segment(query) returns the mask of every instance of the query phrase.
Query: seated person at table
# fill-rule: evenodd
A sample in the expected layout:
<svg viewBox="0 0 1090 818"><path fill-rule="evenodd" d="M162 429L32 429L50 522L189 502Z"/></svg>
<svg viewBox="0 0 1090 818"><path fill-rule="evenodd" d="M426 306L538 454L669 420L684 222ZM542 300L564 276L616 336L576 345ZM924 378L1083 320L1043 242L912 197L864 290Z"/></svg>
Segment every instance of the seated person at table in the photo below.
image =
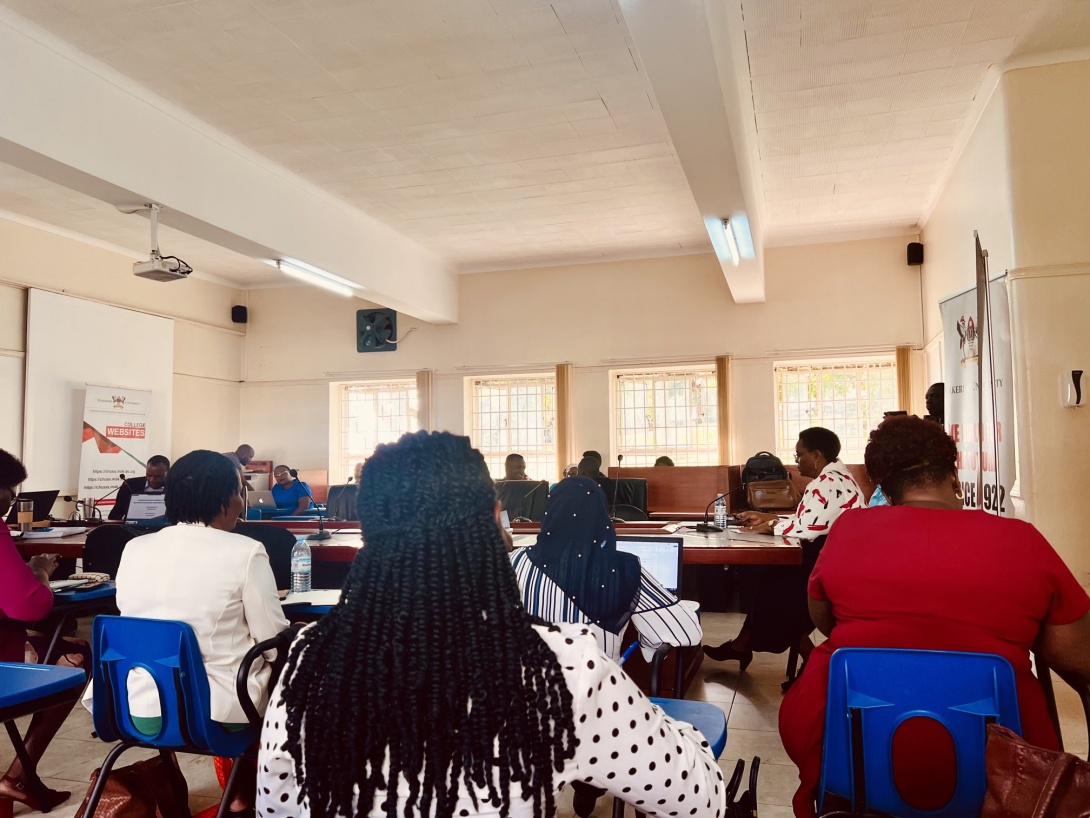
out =
<svg viewBox="0 0 1090 818"><path fill-rule="evenodd" d="M16 495L16 488L28 477L23 464L7 451L0 449L0 662L23 662L37 659L27 653L42 655L48 646L47 640L36 638L29 650L25 623L41 620L53 609L53 594L49 587L49 578L56 567L56 556L39 555L24 563L4 519ZM36 764L40 760L50 742L71 711L72 704L63 704L35 713L25 734L25 742L29 755ZM67 791L47 790L46 803L40 803L30 794L21 762L16 758L0 780L0 800L7 799L26 804L33 810L49 810L65 801L71 793ZM84 649L75 649L60 656L56 664L86 668L91 655L84 642Z"/></svg>
<svg viewBox="0 0 1090 818"><path fill-rule="evenodd" d="M257 813L264 818L286 818L425 815L435 818L508 815L514 818L553 818L558 790L575 781L600 785L654 817L721 818L724 807L723 777L703 737L692 726L666 718L599 648L589 630L578 625L546 626L521 607L517 585L501 540L494 486L483 458L466 437L420 431L378 448L364 471L358 512L366 545L352 564L341 600L328 616L304 629L296 639L266 715L260 747Z"/></svg>
<svg viewBox="0 0 1090 818"><path fill-rule="evenodd" d="M595 472L592 476L595 478L604 478L607 476L601 472L601 467L604 461L602 455L598 452L594 450L586 450L581 457L585 458L590 458L596 462Z"/></svg>
<svg viewBox="0 0 1090 818"><path fill-rule="evenodd" d="M565 467L562 473L562 479L575 476L578 474L578 464L572 463ZM553 491L559 484L560 481L550 484L549 491Z"/></svg>
<svg viewBox="0 0 1090 818"><path fill-rule="evenodd" d="M521 481L530 479L526 473L526 465L525 460L521 454L511 453L505 458L505 475L503 479L507 481Z"/></svg>
<svg viewBox="0 0 1090 818"><path fill-rule="evenodd" d="M162 493L165 489L165 483L170 465L169 459L161 455L154 455L147 461L145 477L131 478L125 481L119 490L115 504L107 517L111 520L124 520L128 513L131 499L134 494L147 494Z"/></svg>
<svg viewBox="0 0 1090 818"><path fill-rule="evenodd" d="M591 457L585 456L578 464L577 472L578 476L586 477L594 481L601 489L605 494L608 503L613 503L616 486L616 482L612 479L602 475L600 471L601 461L596 461Z"/></svg>
<svg viewBox="0 0 1090 818"><path fill-rule="evenodd" d="M1031 670L1029 651L1035 645L1045 663L1085 684L1090 682L1090 598L1051 546L1031 524L964 508L956 465L957 449L941 425L916 417L894 417L882 422L870 437L864 458L869 474L883 488L891 506L846 512L834 525L809 581L810 616L830 639L815 649L807 666L782 703L778 722L785 750L799 768L800 786L793 800L796 817L813 817L820 776L829 658L840 647L877 647L991 653L1005 657L1014 668L1023 736L1030 744L1053 749L1058 747L1041 688ZM908 802L936 800L928 785L940 791L950 781L948 769L929 767L927 758L934 748L910 743L900 745L905 762L921 772L912 782L920 788Z"/></svg>
<svg viewBox="0 0 1090 818"><path fill-rule="evenodd" d="M836 433L821 427L811 427L800 432L795 449L795 460L801 475L812 478L794 515L784 522L775 514L746 511L738 515L746 526L745 531L777 534L799 541L803 549L803 563L797 566L770 566L763 569L747 619L736 637L715 647L705 646L705 654L716 661L739 661L742 672L748 667L754 652L780 653L797 644L804 662L814 647L809 636L815 627L808 617L806 602L806 583L832 524L844 511L864 505L863 495L847 467L838 458L841 446Z"/></svg>
<svg viewBox="0 0 1090 818"><path fill-rule="evenodd" d="M535 545L515 550L512 560L526 610L551 622L583 623L596 638L603 652L616 661L622 653L621 638L629 621L634 623L647 659L662 644L687 646L699 644L703 632L695 614L695 603L680 601L643 569L637 556L617 551L616 536L606 505L606 498L590 478L579 476L562 481L546 500L544 521Z"/></svg>
<svg viewBox="0 0 1090 818"><path fill-rule="evenodd" d="M279 465L274 470L273 475L275 482L272 488L272 494L278 511L295 515L302 514L312 507L310 488L308 484L291 476L290 468L285 465Z"/></svg>
<svg viewBox="0 0 1090 818"><path fill-rule="evenodd" d="M671 467L675 466L673 460L668 456L663 455L657 458L654 463L654 466L659 467Z"/></svg>
<svg viewBox="0 0 1090 818"><path fill-rule="evenodd" d="M126 545L117 574L117 606L123 616L184 621L194 629L208 676L212 720L232 726L248 721L236 694L235 676L248 649L287 628L267 554L261 542L232 532L244 507L240 473L225 456L211 451L197 450L182 457L174 465L167 478L165 498L168 519L175 525L153 534L135 538ZM159 728L159 696L148 675L129 682L130 706L138 729L142 729L140 719L146 719L147 732L154 734ZM261 711L265 707L270 669L259 657L247 685L252 699ZM252 809L254 772L242 778L248 785L236 796L231 811Z"/></svg>

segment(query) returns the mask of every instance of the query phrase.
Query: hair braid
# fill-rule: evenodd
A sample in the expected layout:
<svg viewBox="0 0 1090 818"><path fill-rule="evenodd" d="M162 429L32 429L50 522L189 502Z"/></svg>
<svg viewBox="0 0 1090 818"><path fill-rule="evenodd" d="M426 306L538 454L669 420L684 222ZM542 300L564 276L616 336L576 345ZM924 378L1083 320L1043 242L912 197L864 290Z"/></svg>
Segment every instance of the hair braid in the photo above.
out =
<svg viewBox="0 0 1090 818"><path fill-rule="evenodd" d="M462 789L475 799L479 791L508 818L515 783L518 797L532 801L535 818L547 818L555 813L553 776L575 752L572 700L557 659L532 626L538 623L522 608L514 575L492 515L496 495L482 458L464 437L422 432L378 448L363 471L358 502L365 543L349 571L341 601L328 616L306 631L289 659L281 692L287 709L287 750L295 761L296 775L313 817L367 815L375 806L390 818L397 818L398 781L403 775L409 787L403 813L452 817Z"/></svg>

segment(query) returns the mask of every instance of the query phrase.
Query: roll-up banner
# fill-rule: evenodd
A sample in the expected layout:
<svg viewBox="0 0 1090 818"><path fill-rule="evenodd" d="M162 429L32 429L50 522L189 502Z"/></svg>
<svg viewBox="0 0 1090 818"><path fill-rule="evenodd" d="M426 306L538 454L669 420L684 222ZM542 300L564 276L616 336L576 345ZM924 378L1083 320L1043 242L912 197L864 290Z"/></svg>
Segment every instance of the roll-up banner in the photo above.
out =
<svg viewBox="0 0 1090 818"><path fill-rule="evenodd" d="M92 385L87 384L86 391L80 462L78 494L80 498L102 498L120 486L121 474L126 478L143 475L146 471L148 422L150 416L152 393L147 390ZM99 505L108 507L114 503L113 497L106 497Z"/></svg>
<svg viewBox="0 0 1090 818"><path fill-rule="evenodd" d="M947 430L958 448L958 472L964 494L964 506L968 509L981 509L1002 516L1016 516L1010 490L1016 479L1014 405L1010 321L1005 274L988 281L986 304L985 328L982 335L977 287L940 302L944 342L945 421Z"/></svg>

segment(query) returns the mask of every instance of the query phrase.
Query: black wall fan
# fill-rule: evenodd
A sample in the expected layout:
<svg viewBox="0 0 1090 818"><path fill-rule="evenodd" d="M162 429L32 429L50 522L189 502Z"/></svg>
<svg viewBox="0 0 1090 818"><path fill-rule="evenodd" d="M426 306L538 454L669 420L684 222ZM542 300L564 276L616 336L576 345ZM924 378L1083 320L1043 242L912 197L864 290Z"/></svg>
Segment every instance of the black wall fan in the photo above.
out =
<svg viewBox="0 0 1090 818"><path fill-rule="evenodd" d="M397 347L397 311L386 309L357 310L357 351L361 353L395 351Z"/></svg>

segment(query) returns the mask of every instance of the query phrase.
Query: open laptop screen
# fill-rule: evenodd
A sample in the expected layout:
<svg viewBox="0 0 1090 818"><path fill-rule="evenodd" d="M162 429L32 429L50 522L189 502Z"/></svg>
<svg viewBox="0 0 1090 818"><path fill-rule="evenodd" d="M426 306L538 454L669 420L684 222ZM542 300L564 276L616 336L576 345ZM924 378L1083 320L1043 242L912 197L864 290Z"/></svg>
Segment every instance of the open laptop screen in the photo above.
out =
<svg viewBox="0 0 1090 818"><path fill-rule="evenodd" d="M59 490L20 492L16 499L28 499L33 501L33 522L39 522L49 520L50 512L59 494ZM17 525L18 502L13 502L6 521L9 526Z"/></svg>
<svg viewBox="0 0 1090 818"><path fill-rule="evenodd" d="M682 556L682 537L643 537L628 535L619 535L617 539L617 550L637 555L644 569L658 580L666 590L678 595L680 591Z"/></svg>
<svg viewBox="0 0 1090 818"><path fill-rule="evenodd" d="M149 493L147 494L135 494L131 497L129 507L125 518L125 522L144 522L164 518L166 514L164 493Z"/></svg>

